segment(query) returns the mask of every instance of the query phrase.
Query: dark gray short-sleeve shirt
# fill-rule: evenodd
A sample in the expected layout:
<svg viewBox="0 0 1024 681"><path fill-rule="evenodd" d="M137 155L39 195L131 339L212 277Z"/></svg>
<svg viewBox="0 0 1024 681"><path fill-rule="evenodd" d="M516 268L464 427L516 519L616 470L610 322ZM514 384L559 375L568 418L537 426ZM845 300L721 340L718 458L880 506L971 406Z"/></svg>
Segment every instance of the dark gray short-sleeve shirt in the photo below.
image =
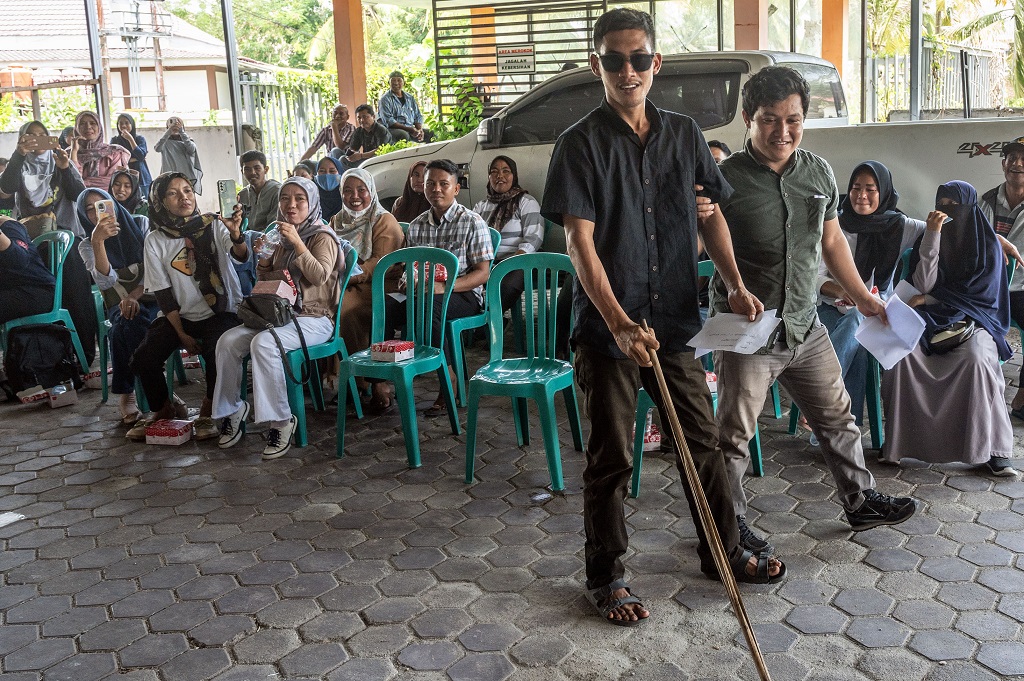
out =
<svg viewBox="0 0 1024 681"><path fill-rule="evenodd" d="M614 295L628 316L638 324L644 318L655 331L665 353L687 351L687 343L700 329L697 280L697 231L694 184L702 184L714 203L730 195L732 190L720 173L697 123L685 115L660 110L648 101L647 108L650 130L645 144L606 101L558 137L549 167L542 209L543 216L560 225L565 214L595 222L594 242ZM574 299L575 324L573 340L610 356L624 358L601 315L577 282Z"/></svg>

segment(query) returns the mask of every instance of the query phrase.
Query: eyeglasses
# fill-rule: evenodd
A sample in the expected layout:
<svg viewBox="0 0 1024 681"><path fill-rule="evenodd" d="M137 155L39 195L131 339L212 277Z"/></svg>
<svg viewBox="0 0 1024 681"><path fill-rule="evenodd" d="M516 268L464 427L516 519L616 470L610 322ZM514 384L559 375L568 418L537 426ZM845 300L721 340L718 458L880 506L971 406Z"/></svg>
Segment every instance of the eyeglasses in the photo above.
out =
<svg viewBox="0 0 1024 681"><path fill-rule="evenodd" d="M638 52L630 54L628 58L620 53L612 53L598 55L602 68L606 71L612 73L617 73L622 70L627 60L636 72L645 72L651 69L655 55L650 53L644 53Z"/></svg>

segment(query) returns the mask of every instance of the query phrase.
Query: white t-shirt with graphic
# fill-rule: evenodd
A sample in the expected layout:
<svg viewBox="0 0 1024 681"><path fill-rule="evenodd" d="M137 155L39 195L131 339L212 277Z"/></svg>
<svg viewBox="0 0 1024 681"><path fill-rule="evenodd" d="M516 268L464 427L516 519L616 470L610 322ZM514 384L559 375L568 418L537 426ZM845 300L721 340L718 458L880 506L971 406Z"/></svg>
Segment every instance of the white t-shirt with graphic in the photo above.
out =
<svg viewBox="0 0 1024 681"><path fill-rule="evenodd" d="M193 275L195 271L195 258L190 254L184 238L172 238L155 228L145 238L145 289L147 293L170 288L180 308L179 312L182 318L192 321L199 321L212 317L215 313L205 299ZM227 226L217 219L211 225L218 250L229 252L233 244ZM224 275L232 276L233 271Z"/></svg>

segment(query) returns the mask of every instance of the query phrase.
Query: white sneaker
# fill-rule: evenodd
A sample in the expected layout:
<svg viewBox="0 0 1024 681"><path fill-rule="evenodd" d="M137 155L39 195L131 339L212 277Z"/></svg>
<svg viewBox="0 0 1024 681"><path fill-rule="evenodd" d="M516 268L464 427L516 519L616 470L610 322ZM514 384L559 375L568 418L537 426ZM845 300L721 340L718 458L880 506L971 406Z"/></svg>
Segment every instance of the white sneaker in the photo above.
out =
<svg viewBox="0 0 1024 681"><path fill-rule="evenodd" d="M232 447L239 442L244 433L244 425L251 409L249 403L243 401L242 406L233 414L221 419L220 428L220 435L218 444L220 448L225 449Z"/></svg>
<svg viewBox="0 0 1024 681"><path fill-rule="evenodd" d="M290 449L292 438L297 427L297 418L293 413L288 424L281 428L272 428L268 431L267 440L268 444L263 453L262 458L265 460L275 459L281 457Z"/></svg>

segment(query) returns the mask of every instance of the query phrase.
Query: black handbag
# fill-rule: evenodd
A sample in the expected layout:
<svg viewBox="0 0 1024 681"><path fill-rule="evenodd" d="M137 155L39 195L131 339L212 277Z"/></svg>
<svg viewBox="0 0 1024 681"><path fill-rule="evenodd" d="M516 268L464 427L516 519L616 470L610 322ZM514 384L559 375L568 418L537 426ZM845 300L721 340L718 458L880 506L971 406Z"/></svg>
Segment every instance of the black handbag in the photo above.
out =
<svg viewBox="0 0 1024 681"><path fill-rule="evenodd" d="M977 327L974 321L968 318L957 322L936 332L927 340L926 347L928 354L941 355L949 352L969 340L977 332Z"/></svg>
<svg viewBox="0 0 1024 681"><path fill-rule="evenodd" d="M298 384L304 384L309 381L311 372L309 367L310 359L305 339L292 306L287 299L272 294L254 294L244 298L238 306L237 315L246 327L257 330L269 330L273 336L280 351L286 374L291 381ZM275 329L290 324L294 325L300 339L301 347L305 359L300 372L302 380L297 380L293 374L286 358L286 351Z"/></svg>

